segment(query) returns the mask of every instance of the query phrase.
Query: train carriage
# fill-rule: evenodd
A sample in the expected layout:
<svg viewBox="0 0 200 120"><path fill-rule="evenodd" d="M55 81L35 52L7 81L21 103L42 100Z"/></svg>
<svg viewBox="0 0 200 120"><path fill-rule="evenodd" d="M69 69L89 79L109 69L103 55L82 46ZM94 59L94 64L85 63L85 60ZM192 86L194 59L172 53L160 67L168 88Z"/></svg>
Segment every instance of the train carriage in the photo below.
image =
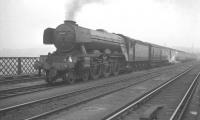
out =
<svg viewBox="0 0 200 120"><path fill-rule="evenodd" d="M126 63L128 64L128 68L132 67L131 68L132 70L137 69L146 68L150 65L149 63L150 59L150 55L149 50L150 52L150 45L149 43L143 42L139 40L134 39L120 34L117 35L119 35L123 38L124 38L126 46L128 59L127 59Z"/></svg>
<svg viewBox="0 0 200 120"><path fill-rule="evenodd" d="M164 61L164 62L169 60L170 56L170 50L165 48L164 47L161 51L161 60Z"/></svg>
<svg viewBox="0 0 200 120"><path fill-rule="evenodd" d="M194 58L192 57L196 55L186 53L186 52L181 51L177 51L177 53L175 57L176 61L181 62L185 62L189 60L192 60Z"/></svg>
<svg viewBox="0 0 200 120"><path fill-rule="evenodd" d="M151 55L151 59L150 57L151 61L151 66L156 66L160 64L161 60L161 48L159 46L152 44L151 47L151 52L150 50L151 54L150 52Z"/></svg>
<svg viewBox="0 0 200 120"><path fill-rule="evenodd" d="M149 67L150 55L149 50L150 52L150 45L147 43L137 40L135 42L135 60L134 58L135 67L134 65L135 69L141 69Z"/></svg>
<svg viewBox="0 0 200 120"><path fill-rule="evenodd" d="M139 41L136 41L135 46L135 62L140 62L145 61L143 62L148 61L149 61L149 44Z"/></svg>
<svg viewBox="0 0 200 120"><path fill-rule="evenodd" d="M176 63L177 61L176 60L177 50L173 49L170 49L170 57L169 62L172 63Z"/></svg>

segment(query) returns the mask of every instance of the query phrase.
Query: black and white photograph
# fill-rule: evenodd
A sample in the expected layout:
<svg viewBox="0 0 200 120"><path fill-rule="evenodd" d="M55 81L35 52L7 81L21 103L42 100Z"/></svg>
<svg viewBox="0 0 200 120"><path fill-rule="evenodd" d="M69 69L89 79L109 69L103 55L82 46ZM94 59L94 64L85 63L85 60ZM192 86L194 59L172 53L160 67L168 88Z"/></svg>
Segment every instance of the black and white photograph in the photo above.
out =
<svg viewBox="0 0 200 120"><path fill-rule="evenodd" d="M200 0L0 0L0 120L200 120Z"/></svg>

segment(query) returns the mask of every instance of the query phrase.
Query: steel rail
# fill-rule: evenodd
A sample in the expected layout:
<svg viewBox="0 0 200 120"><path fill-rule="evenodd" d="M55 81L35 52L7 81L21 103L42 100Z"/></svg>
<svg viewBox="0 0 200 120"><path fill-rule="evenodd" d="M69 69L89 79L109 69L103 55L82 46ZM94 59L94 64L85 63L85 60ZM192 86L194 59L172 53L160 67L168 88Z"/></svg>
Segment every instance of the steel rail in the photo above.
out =
<svg viewBox="0 0 200 120"><path fill-rule="evenodd" d="M34 81L39 81L40 79L44 79L44 77L43 76L39 77L41 76L33 76L29 77L23 77L19 78L7 79L0 79L0 84L10 84L13 83L11 84L24 83Z"/></svg>
<svg viewBox="0 0 200 120"><path fill-rule="evenodd" d="M182 76L188 72L192 70L191 66L190 68L185 71L181 73L175 77L159 86L152 90L147 93L141 97L134 101L128 104L127 106L123 107L117 111L103 118L103 120L114 120L119 118L123 115L128 111L132 109L130 108L134 108L136 107L144 101L149 99L149 98L155 94L163 88L171 83Z"/></svg>
<svg viewBox="0 0 200 120"><path fill-rule="evenodd" d="M87 89L81 89L75 90L71 92L59 95L57 95L49 97L36 100L27 102L25 103L19 104L12 106L0 109L0 112L5 112L10 110L15 109L19 107L21 107L32 104L40 102L51 99L58 98L56 97L66 96L82 92L87 91L98 88L103 87L109 85L110 85L121 82L128 82L126 81L132 78L128 78L126 79L125 79L113 82L106 83L99 85L94 86L86 88ZM140 76L136 76L135 78L142 77L145 75L138 75ZM147 76L152 73L147 73L146 76ZM138 82L134 83L135 84ZM158 76L157 74L156 76Z"/></svg>
<svg viewBox="0 0 200 120"><path fill-rule="evenodd" d="M122 80L114 81L116 82L111 82L104 84L94 86L89 88L83 89L75 90L69 93L61 94L63 95L58 95L46 98L40 99L33 101L31 101L24 103L12 106L0 109L1 114L2 113L6 113L8 111L16 109L24 106L29 105L40 102L51 99L56 98L62 96L66 96L64 95L68 96L69 94L69 96L77 93L81 94L83 91L85 94L85 91L90 91L88 90L94 89L98 87L100 87L100 88L104 86L106 86L110 84L121 82L126 81L129 79L134 78L142 77L145 75L143 74L144 75L139 75L134 77L130 77ZM158 74L158 72L160 71L157 70L152 72L147 72L146 75L149 75L150 73L151 77L152 78L153 78L151 74L156 73ZM133 83L132 85L140 83L145 81L148 79L144 80L137 82ZM89 100L84 100L86 101L81 101L79 104L84 102ZM160 74L164 73L163 72L163 71L160 73L159 74ZM155 76L154 74L154 77L158 76L160 75L157 75ZM95 99L99 97L97 97L92 98ZM191 66L188 68L187 69L191 68ZM169 68L168 69L164 69L164 70L168 70ZM114 90L114 92L116 91L118 90ZM30 120L32 119L28 119L26 120ZM105 92L104 95L106 95ZM91 97L90 99L92 100ZM149 79L151 78L147 78ZM121 89L123 89L122 87ZM102 96L101 94L100 96ZM33 118L34 120L34 117Z"/></svg>
<svg viewBox="0 0 200 120"><path fill-rule="evenodd" d="M61 84L59 82L57 83L53 86L48 86L48 84L43 84L31 86L23 87L16 88L3 90L0 91L0 99L4 99L17 96L21 95L28 94L36 92L43 91L53 88L64 87L62 86L66 86L69 84L64 85L66 84L59 85ZM136 77L140 77L146 75L154 73L155 72L147 72L149 73L144 73L146 74L136 76ZM22 92L25 91L25 90L27 89L27 91L26 92ZM132 78L127 78L130 79ZM92 81L87 81L90 82ZM84 83L86 83L85 81ZM114 81L113 83L115 83ZM15 93L17 94L14 94ZM9 95L6 95L7 94Z"/></svg>
<svg viewBox="0 0 200 120"><path fill-rule="evenodd" d="M38 84L40 85L36 85L25 87L10 89L0 91L0 100L1 100L17 96L28 94L38 92L47 90L51 89L65 86L66 85L58 86L49 86L46 84Z"/></svg>
<svg viewBox="0 0 200 120"><path fill-rule="evenodd" d="M61 95L57 95L50 97L36 100L27 102L25 103L19 104L12 106L0 109L0 112L8 111L14 109L18 107L22 107L29 104L33 104L41 101L45 101L46 100L55 98L61 96L69 94L74 94L81 91L85 91L96 88L97 87L102 87L106 85L114 84L120 82L126 82L126 81L134 78L134 79L150 75L150 74L154 74L159 72L160 70L155 70L155 71L145 73L145 74L129 77L125 79L116 81L103 84L94 86L84 89L80 89L73 91L69 93L66 93ZM164 69L164 71L172 68L162 68L161 71L162 70ZM191 68L191 67L190 65L187 69ZM175 66L171 67L174 68L174 67Z"/></svg>
<svg viewBox="0 0 200 120"><path fill-rule="evenodd" d="M186 109L189 103L191 98L192 98L192 96L195 91L195 89L197 85L197 81L200 75L200 71L197 76L195 78L187 91L179 104L175 110L170 118L170 120L181 120L182 117L184 112L185 112Z"/></svg>
<svg viewBox="0 0 200 120"><path fill-rule="evenodd" d="M37 85L31 86L19 88L9 89L0 91L0 99L4 99L17 96L20 95L28 94L41 91L46 90L53 88L58 88L54 86L53 87L47 86L44 85L46 84L41 84L41 85ZM158 72L159 71L151 71L153 72L148 72L142 75L139 75L134 77L126 78L128 79L140 77L146 75L147 75ZM27 89L30 88L30 90L32 91L23 92L22 90L25 89ZM40 88L39 90L32 90L31 89L36 88L38 86L38 88ZM41 88L42 86L47 87L45 90L45 88ZM14 94L13 95L12 91L15 91L13 92L17 94ZM165 70L167 69L165 68L161 68ZM8 93L8 95L5 95L5 93ZM62 86L58 86L58 87L62 87L63 85ZM56 84L56 85L60 85L58 84L60 83ZM87 82L92 82L90 81L89 81ZM11 93L8 92L11 91ZM109 78L111 78L110 76ZM84 83L86 83L85 81ZM114 81L113 83L115 83Z"/></svg>
<svg viewBox="0 0 200 120"><path fill-rule="evenodd" d="M66 109L76 106L80 104L85 103L92 100L102 97L106 95L111 94L115 92L119 91L123 89L125 89L132 86L148 80L155 77L159 76L160 75L156 75L152 76L149 78L144 79L146 80L139 81L129 85L121 88L117 88L116 90L113 90L109 92L105 93L101 95L93 96L95 97L88 98L85 100L83 100L79 102L74 103L70 105L62 107L49 111L45 112L35 116L33 116L29 118L25 119L26 120L32 120L39 119L39 118L47 116L56 112L61 111L65 109ZM85 90L74 91L74 94L75 94L77 93L75 92L80 92L91 91L91 89L97 89L94 87L90 88L89 88ZM96 86L99 87L103 87L109 85L107 84L100 86ZM73 94L73 93L67 93L69 94Z"/></svg>

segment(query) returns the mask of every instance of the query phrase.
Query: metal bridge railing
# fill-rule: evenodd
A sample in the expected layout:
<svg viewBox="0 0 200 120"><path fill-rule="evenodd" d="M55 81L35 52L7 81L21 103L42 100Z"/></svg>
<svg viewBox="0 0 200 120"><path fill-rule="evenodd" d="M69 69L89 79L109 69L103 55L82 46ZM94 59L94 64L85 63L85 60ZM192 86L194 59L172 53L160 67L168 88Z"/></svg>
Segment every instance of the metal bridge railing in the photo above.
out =
<svg viewBox="0 0 200 120"><path fill-rule="evenodd" d="M39 71L38 70L34 69L33 65L37 59L38 61L39 59L39 57L0 57L0 77L10 76L27 75L34 74L38 74Z"/></svg>

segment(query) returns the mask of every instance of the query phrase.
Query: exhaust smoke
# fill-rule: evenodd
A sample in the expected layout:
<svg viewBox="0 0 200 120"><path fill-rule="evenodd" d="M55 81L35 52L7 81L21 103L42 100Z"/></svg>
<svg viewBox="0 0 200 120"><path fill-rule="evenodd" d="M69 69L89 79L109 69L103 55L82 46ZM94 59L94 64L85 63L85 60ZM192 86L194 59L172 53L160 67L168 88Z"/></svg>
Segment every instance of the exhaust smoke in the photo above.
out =
<svg viewBox="0 0 200 120"><path fill-rule="evenodd" d="M176 57L178 53L176 51L174 54L173 53L171 57L172 58L168 57L168 61L171 63L179 63L176 59Z"/></svg>
<svg viewBox="0 0 200 120"><path fill-rule="evenodd" d="M66 12L66 20L74 20L76 16L76 15L81 9L84 5L92 3L97 3L105 1L103 0L71 0L73 1L66 6L67 11Z"/></svg>

